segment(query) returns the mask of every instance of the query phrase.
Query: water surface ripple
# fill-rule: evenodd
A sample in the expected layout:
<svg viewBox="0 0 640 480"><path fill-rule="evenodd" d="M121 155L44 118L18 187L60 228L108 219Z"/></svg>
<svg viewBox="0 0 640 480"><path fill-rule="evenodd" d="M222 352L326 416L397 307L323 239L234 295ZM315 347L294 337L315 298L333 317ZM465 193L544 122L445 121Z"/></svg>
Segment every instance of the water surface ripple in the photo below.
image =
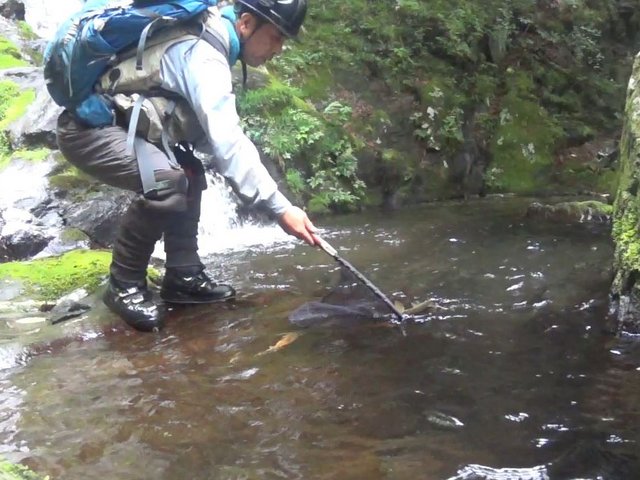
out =
<svg viewBox="0 0 640 480"><path fill-rule="evenodd" d="M301 329L288 323L289 312L328 293L339 279L339 269L326 255L303 246L238 252L208 259L211 270L238 286L244 297L233 307L202 307L173 310L167 329L158 335L133 333L113 318L101 334L60 342L0 372L0 454L55 479L446 479L586 479L627 480L640 478L640 350L633 339L617 339L608 333L605 321L612 249L606 229L584 226L540 225L525 219L526 202L512 199L431 206L385 215L340 217L326 225L325 237L384 291L406 304L431 299L440 307L399 328L377 321ZM298 336L287 347L268 351L284 334L294 331Z"/></svg>

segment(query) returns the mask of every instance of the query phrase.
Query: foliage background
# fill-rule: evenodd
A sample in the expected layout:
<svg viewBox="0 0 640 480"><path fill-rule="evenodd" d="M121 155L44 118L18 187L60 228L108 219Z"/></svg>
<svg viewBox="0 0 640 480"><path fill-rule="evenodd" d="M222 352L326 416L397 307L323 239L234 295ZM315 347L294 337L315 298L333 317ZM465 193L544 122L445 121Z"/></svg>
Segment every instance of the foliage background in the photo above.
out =
<svg viewBox="0 0 640 480"><path fill-rule="evenodd" d="M314 212L357 209L369 205L395 205L434 199L498 192L535 194L595 191L607 193L614 191L614 165L598 162L595 154L606 142L619 138L626 85L637 44L640 2L569 0L536 1L514 0L450 0L338 1L311 2L302 43L292 43L271 68L273 74L268 88L239 95L248 133L281 168L290 190Z"/></svg>

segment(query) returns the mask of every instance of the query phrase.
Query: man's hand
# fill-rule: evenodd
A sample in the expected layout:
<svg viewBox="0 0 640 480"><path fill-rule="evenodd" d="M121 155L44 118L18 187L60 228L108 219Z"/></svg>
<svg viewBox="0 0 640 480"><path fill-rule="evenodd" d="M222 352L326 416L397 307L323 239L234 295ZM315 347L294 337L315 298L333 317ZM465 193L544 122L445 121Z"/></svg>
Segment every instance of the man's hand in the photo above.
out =
<svg viewBox="0 0 640 480"><path fill-rule="evenodd" d="M316 228L303 210L298 207L293 206L288 209L279 217L278 222L284 231L304 241L310 245L313 246L320 244L316 236L315 237Z"/></svg>

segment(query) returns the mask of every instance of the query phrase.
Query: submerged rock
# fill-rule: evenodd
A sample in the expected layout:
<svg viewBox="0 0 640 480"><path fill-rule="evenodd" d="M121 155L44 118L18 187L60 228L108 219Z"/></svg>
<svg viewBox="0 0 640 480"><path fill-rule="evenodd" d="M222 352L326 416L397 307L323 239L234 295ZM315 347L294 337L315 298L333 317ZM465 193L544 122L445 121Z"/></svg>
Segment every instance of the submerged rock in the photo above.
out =
<svg viewBox="0 0 640 480"><path fill-rule="evenodd" d="M563 202L551 205L535 202L530 205L527 210L527 218L568 224L581 223L610 223L613 210L613 206L599 201L590 200L587 201Z"/></svg>

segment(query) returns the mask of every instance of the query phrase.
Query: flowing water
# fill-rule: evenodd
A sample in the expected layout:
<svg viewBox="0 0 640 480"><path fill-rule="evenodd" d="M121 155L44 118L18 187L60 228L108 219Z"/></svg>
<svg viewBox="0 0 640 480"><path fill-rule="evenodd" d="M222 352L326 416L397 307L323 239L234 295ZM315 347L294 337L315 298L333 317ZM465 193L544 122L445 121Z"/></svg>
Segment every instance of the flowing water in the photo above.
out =
<svg viewBox="0 0 640 480"><path fill-rule="evenodd" d="M640 351L637 340L616 338L605 329L612 248L605 229L536 224L525 219L526 201L508 199L429 206L390 214L357 215L324 220L324 236L384 291L406 305L431 298L440 307L399 328L381 320L302 329L289 324L288 314L306 302L321 299L338 281L339 269L328 255L292 241L277 241L208 257L209 270L234 283L242 294L235 305L175 309L165 330L158 334L136 334L102 309L102 322L64 340L38 346L17 365L0 370L0 455L26 464L53 479L575 479L640 479ZM280 349L268 349L290 331L293 342Z"/></svg>

